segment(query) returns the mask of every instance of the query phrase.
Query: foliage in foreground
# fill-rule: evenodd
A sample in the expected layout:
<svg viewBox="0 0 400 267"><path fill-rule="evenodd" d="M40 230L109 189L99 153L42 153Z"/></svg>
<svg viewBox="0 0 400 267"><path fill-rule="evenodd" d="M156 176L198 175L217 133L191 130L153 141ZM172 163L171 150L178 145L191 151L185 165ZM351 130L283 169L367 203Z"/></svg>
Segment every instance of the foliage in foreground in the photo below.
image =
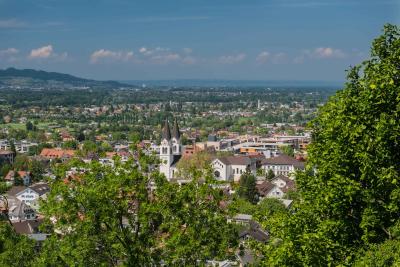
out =
<svg viewBox="0 0 400 267"><path fill-rule="evenodd" d="M297 176L297 185L300 190L302 200L295 208L295 212L285 220L279 220L270 226L271 234L276 240L263 247L264 264L270 266L306 266L351 265L356 261L359 266L365 264L372 266L391 266L398 262L398 239L400 212L400 37L400 30L394 25L385 25L384 34L373 42L371 54L372 58L353 68L349 72L345 88L337 93L320 111L316 119L312 121L313 141L309 148L309 160L308 169Z"/></svg>
<svg viewBox="0 0 400 267"><path fill-rule="evenodd" d="M106 266L124 264L132 266L166 263L171 264L185 264L194 265L198 262L203 262L209 259L230 257L234 251L236 234L229 225L219 204L223 197L209 186L194 181L189 184L182 186L168 182L157 173L147 174L140 170L144 166L132 165L132 161L125 164L117 163L115 168L99 166L93 163L85 173L67 181L59 180L52 185L52 190L42 210L48 219L47 226L56 233L44 245L42 255L37 261L54 265L78 265L87 266L102 265ZM156 186L151 191L150 185Z"/></svg>

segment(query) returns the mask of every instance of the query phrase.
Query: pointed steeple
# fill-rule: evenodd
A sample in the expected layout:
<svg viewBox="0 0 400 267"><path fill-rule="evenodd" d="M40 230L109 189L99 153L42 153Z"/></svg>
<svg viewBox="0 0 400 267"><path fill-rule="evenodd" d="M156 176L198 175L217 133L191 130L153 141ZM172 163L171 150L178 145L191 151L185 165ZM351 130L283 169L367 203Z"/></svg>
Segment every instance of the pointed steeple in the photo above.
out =
<svg viewBox="0 0 400 267"><path fill-rule="evenodd" d="M174 125L172 133L172 137L173 137L177 140L181 139L180 138L180 132L179 127L177 121L177 120L175 117Z"/></svg>
<svg viewBox="0 0 400 267"><path fill-rule="evenodd" d="M171 138L171 133L168 121L168 119L166 119L165 122L165 124L162 131L162 139L165 139L169 141Z"/></svg>

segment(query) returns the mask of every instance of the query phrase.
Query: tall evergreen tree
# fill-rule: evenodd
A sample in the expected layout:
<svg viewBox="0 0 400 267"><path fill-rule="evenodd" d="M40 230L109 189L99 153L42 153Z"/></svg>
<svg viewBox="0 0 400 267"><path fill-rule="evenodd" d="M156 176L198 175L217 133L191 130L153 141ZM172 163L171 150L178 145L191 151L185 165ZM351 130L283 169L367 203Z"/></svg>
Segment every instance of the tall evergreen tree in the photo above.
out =
<svg viewBox="0 0 400 267"><path fill-rule="evenodd" d="M258 196L256 186L256 177L253 175L248 171L246 171L240 178L238 193L239 196L247 200L251 203L256 203L258 199Z"/></svg>

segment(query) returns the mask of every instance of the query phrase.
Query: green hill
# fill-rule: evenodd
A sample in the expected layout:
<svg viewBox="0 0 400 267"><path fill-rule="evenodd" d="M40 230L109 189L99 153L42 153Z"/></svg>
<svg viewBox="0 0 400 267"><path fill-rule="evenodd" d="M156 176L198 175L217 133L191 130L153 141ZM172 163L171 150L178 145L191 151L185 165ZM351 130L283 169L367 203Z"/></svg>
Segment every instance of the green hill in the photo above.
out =
<svg viewBox="0 0 400 267"><path fill-rule="evenodd" d="M66 74L54 72L48 72L40 70L28 69L23 69L9 68L4 70L0 70L0 85L7 86L18 86L23 87L36 86L51 87L66 87L64 88L80 86L94 88L111 88L130 87L132 86L114 81L99 81L88 79L81 78Z"/></svg>

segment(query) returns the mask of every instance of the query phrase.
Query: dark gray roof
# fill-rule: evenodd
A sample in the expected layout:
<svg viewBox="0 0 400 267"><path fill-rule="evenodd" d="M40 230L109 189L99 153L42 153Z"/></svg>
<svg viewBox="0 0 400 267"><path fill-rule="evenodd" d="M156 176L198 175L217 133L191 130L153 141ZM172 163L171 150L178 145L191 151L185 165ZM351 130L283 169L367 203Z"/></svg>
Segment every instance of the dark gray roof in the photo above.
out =
<svg viewBox="0 0 400 267"><path fill-rule="evenodd" d="M39 182L34 184L29 187L30 188L39 194L39 196L43 196L41 195L45 194L50 191L50 188L48 184L44 182Z"/></svg>
<svg viewBox="0 0 400 267"><path fill-rule="evenodd" d="M39 232L39 226L42 222L44 220L40 219L35 219L37 220L29 220L18 222L16 222L12 224L15 230L18 234L34 234Z"/></svg>
<svg viewBox="0 0 400 267"><path fill-rule="evenodd" d="M248 229L246 229L239 233L239 237L242 238L243 238L246 236L250 236L256 240L260 242L267 242L269 239L269 234L268 232L263 230L259 224L253 221L251 221Z"/></svg>
<svg viewBox="0 0 400 267"><path fill-rule="evenodd" d="M257 184L256 187L258 191L259 195L263 197L267 195L276 185L272 183L275 180L279 179L283 180L286 184L284 187L276 186L284 193L286 193L291 190L295 190L296 189L296 185L294 181L290 179L286 176L282 175L278 175L271 180L273 181L267 181L267 180L260 184Z"/></svg>
<svg viewBox="0 0 400 267"><path fill-rule="evenodd" d="M276 157L268 158L262 161L262 164L265 165L293 165L294 167L303 169L304 167L304 162L299 161L294 158L284 154L283 154Z"/></svg>
<svg viewBox="0 0 400 267"><path fill-rule="evenodd" d="M11 187L7 192L7 195L11 197L14 197L15 196L20 192L26 189L28 187L24 186L15 186Z"/></svg>
<svg viewBox="0 0 400 267"><path fill-rule="evenodd" d="M251 163L251 161L249 157L241 156L226 156L228 157L224 157L218 158L220 161L226 165L250 165Z"/></svg>
<svg viewBox="0 0 400 267"><path fill-rule="evenodd" d="M174 124L173 130L172 133L172 137L177 138L175 139L179 140L181 135L180 134L179 125L178 127L177 119L175 119Z"/></svg>
<svg viewBox="0 0 400 267"><path fill-rule="evenodd" d="M172 160L171 166L172 166L176 165L179 161L181 159L182 155L174 155L173 158L173 162Z"/></svg>
<svg viewBox="0 0 400 267"><path fill-rule="evenodd" d="M263 197L267 195L275 186L274 184L269 181L265 181L261 184L257 184L256 187L257 190L259 195Z"/></svg>
<svg viewBox="0 0 400 267"><path fill-rule="evenodd" d="M34 213L35 211L34 209L27 205L23 202L19 201L14 201L12 205L9 205L9 216L12 217L24 218L26 213Z"/></svg>
<svg viewBox="0 0 400 267"><path fill-rule="evenodd" d="M164 126L162 130L162 139L170 140L171 138L171 133L168 121L168 119L166 119L165 122Z"/></svg>

